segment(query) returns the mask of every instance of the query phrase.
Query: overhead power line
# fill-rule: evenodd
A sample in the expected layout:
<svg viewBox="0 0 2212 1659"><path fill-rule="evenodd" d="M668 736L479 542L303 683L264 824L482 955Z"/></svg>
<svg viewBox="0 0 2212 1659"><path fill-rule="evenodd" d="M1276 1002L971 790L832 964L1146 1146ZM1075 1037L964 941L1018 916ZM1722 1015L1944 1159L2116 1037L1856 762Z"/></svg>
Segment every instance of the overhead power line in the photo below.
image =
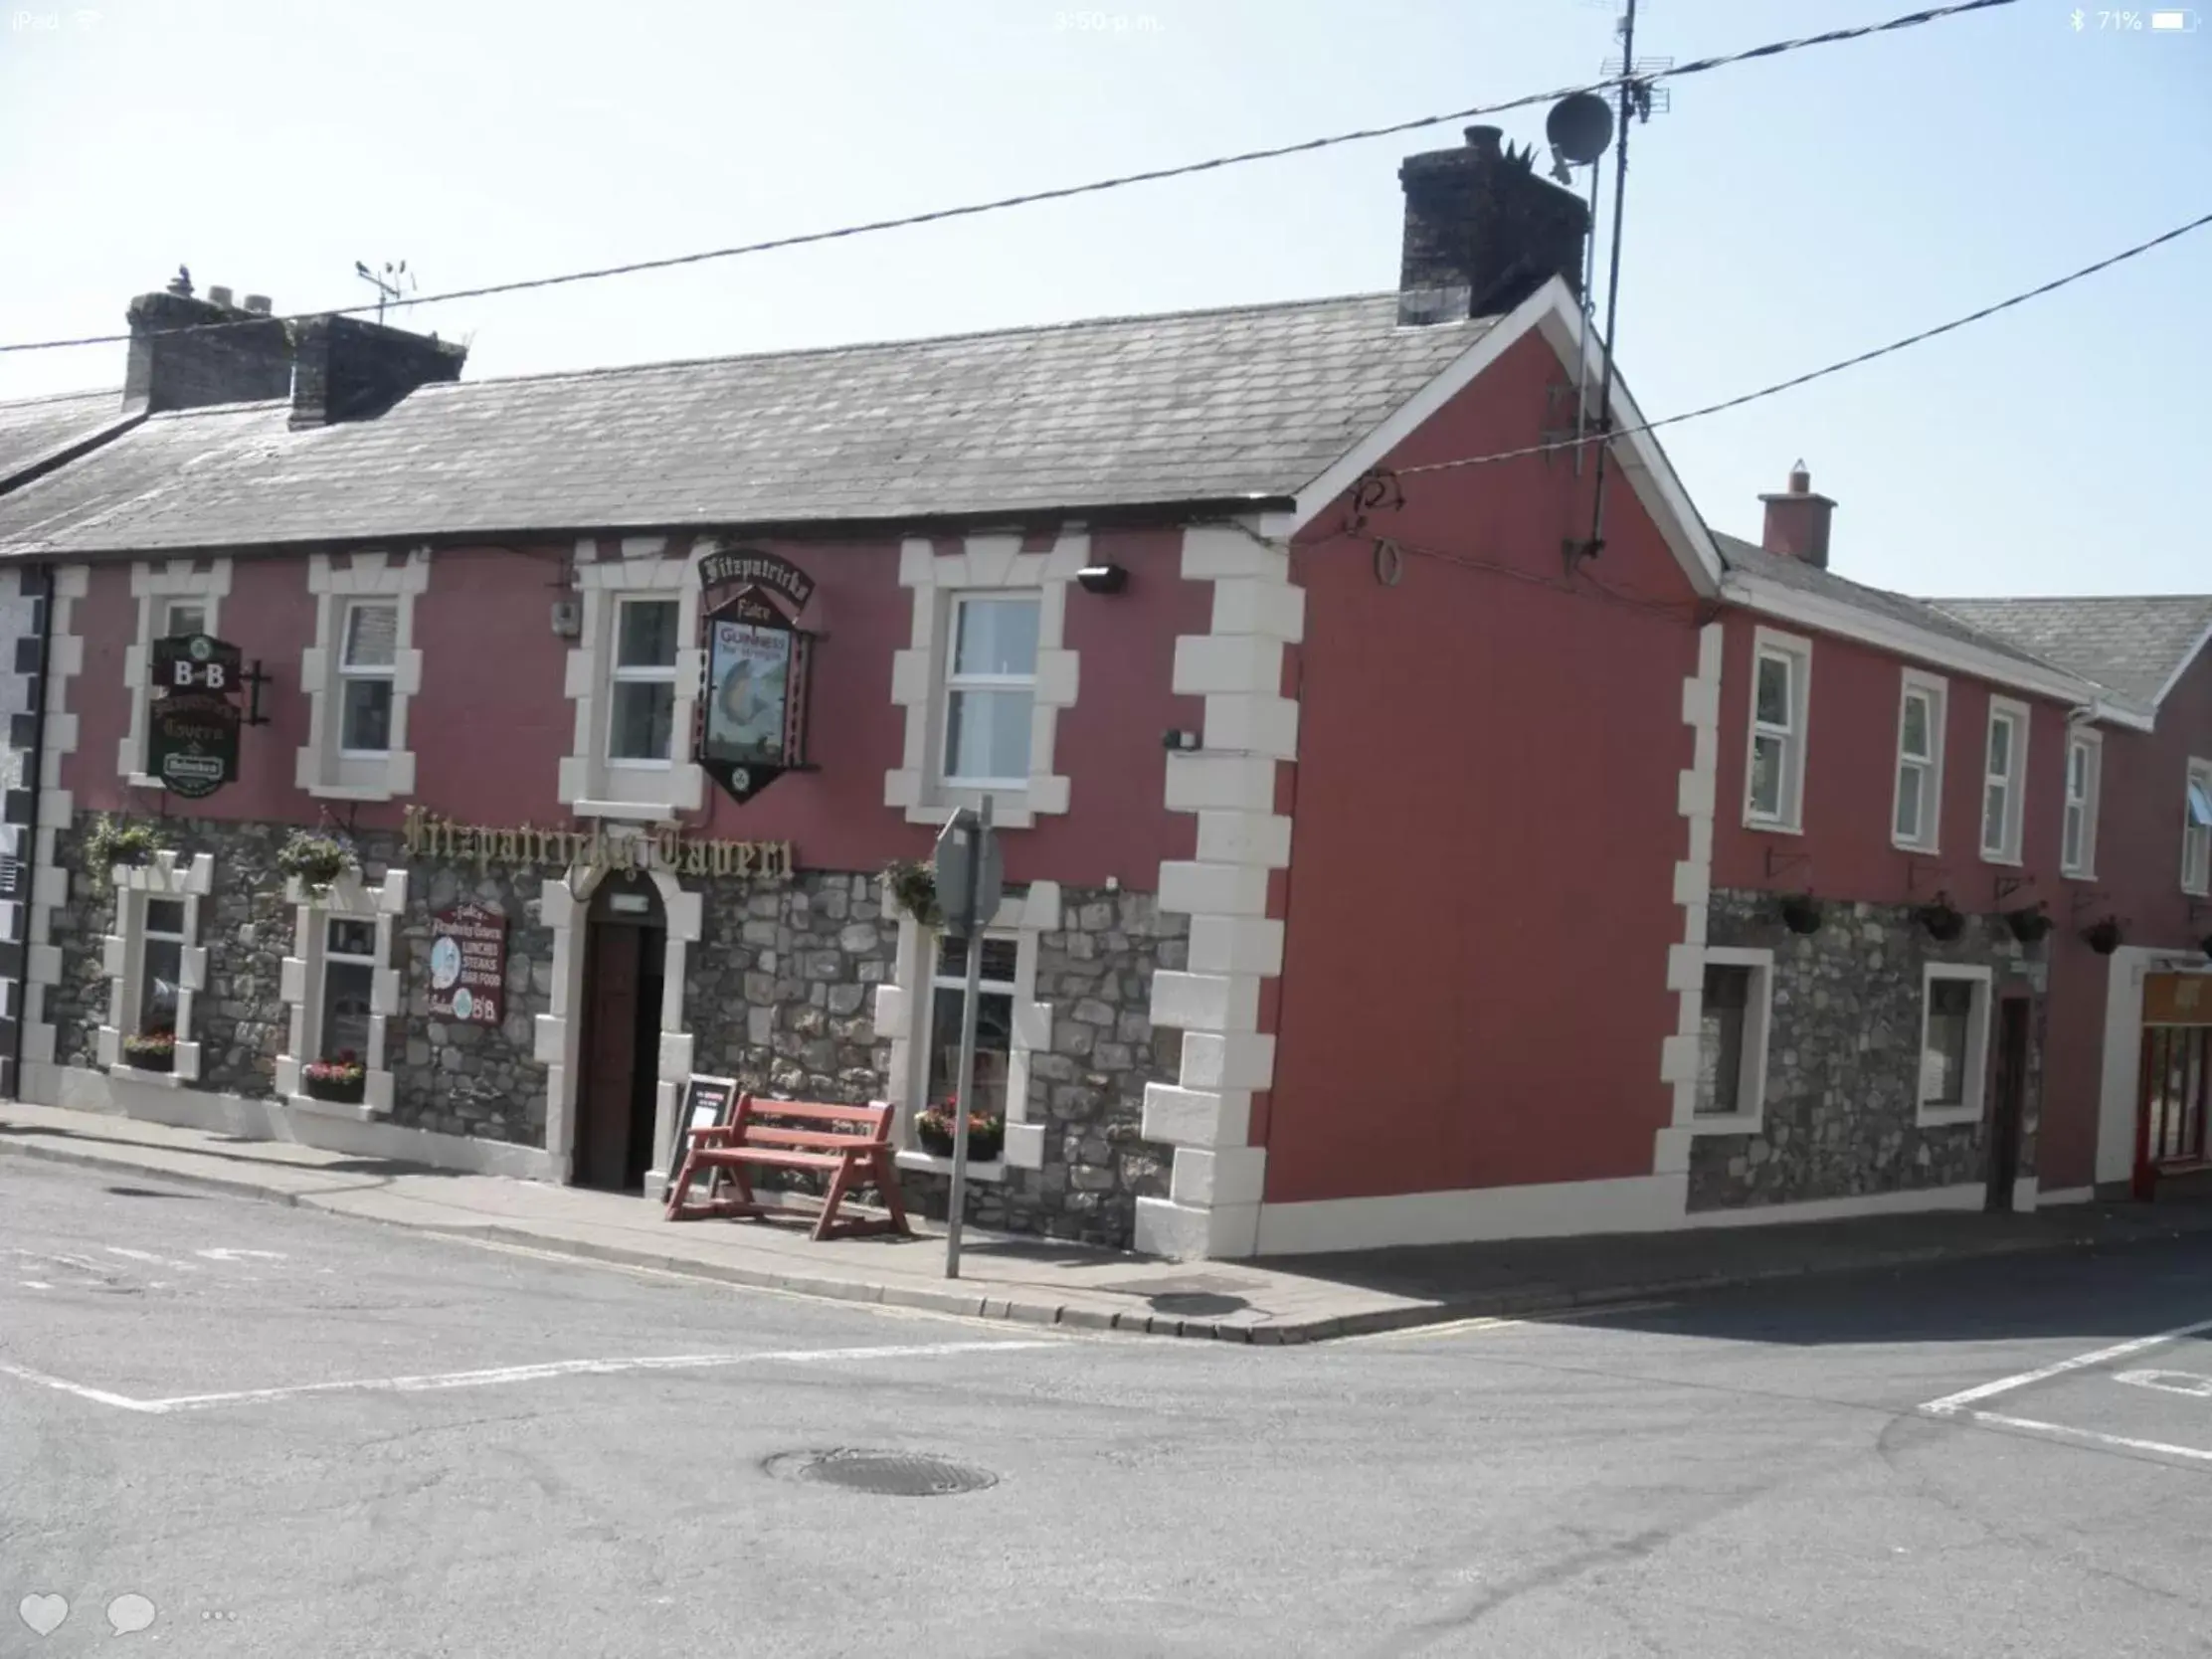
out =
<svg viewBox="0 0 2212 1659"><path fill-rule="evenodd" d="M1558 440L1490 454L1390 468L1399 478L1556 453L1669 427L1742 407L1927 342L2058 290L2211 225L2212 213L2207 213L2159 235L2062 276L1950 320L1856 355L1717 403L1615 431L1593 431L1582 437Z"/></svg>
<svg viewBox="0 0 2212 1659"><path fill-rule="evenodd" d="M1829 31L1691 62L1644 75L1626 74L1597 82L1520 96L1509 100L1094 181L752 243L411 297L410 304L423 305L507 294L766 253L970 217L1296 155L1553 102L1582 92L1603 92L1627 85L1644 86L1787 53L1918 27L1955 16L2017 4L2017 0L1958 0L1878 23ZM0 344L0 353L18 353L126 342L133 336L123 333ZM287 321L374 311L373 302L285 315ZM266 325L267 317L201 326L203 328Z"/></svg>

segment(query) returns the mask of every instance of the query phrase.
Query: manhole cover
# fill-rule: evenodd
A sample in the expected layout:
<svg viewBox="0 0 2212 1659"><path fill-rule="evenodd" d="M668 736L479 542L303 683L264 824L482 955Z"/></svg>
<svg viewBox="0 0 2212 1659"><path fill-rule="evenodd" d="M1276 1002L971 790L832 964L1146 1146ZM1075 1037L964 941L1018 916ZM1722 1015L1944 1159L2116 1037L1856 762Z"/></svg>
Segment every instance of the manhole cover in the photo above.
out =
<svg viewBox="0 0 2212 1659"><path fill-rule="evenodd" d="M824 1451L794 1452L771 1457L762 1465L768 1473L786 1479L832 1486L879 1495L904 1496L943 1496L979 1491L995 1485L999 1477L987 1470L928 1455L874 1450L840 1448Z"/></svg>

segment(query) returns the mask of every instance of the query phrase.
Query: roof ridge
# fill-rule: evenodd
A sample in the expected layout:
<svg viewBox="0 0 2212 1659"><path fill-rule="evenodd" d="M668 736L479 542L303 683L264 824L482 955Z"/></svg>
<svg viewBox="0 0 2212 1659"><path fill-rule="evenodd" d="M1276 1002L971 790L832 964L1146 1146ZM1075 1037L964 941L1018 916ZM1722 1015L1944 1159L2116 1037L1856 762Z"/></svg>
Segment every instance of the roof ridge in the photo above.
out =
<svg viewBox="0 0 2212 1659"><path fill-rule="evenodd" d="M112 398L119 410L124 389L120 387L107 388L87 388L75 391L45 393L22 398L0 399L0 410L22 409L38 405L94 398Z"/></svg>
<svg viewBox="0 0 2212 1659"><path fill-rule="evenodd" d="M2133 604L2174 600L2183 600L2212 605L2212 593L2173 592L2161 593L2079 595L1963 595L1924 598L1920 602L1938 607L1953 604Z"/></svg>

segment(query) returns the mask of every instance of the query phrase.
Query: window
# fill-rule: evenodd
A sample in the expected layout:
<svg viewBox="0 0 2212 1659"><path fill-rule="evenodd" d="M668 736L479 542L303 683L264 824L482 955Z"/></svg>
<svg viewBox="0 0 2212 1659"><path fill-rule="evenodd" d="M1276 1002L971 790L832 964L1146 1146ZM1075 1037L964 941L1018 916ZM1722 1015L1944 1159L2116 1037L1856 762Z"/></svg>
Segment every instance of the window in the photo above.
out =
<svg viewBox="0 0 2212 1659"><path fill-rule="evenodd" d="M142 928L141 972L136 1034L176 1036L184 951L187 941L185 909L182 899L149 897L145 900Z"/></svg>
<svg viewBox="0 0 2212 1659"><path fill-rule="evenodd" d="M2212 762L2192 760L2189 764L2185 789L2182 877L2182 888L2192 894L2205 896L2212 887Z"/></svg>
<svg viewBox="0 0 2212 1659"><path fill-rule="evenodd" d="M2062 874L2089 879L2095 868L2101 773L2102 734L2077 731L2070 736L2068 745L2062 841Z"/></svg>
<svg viewBox="0 0 2212 1659"><path fill-rule="evenodd" d="M390 751L395 670L397 662L398 607L395 603L355 601L346 608L339 667L341 694L340 753L381 756Z"/></svg>
<svg viewBox="0 0 2212 1659"><path fill-rule="evenodd" d="M953 601L952 645L947 667L943 778L948 784L1008 788L1027 787L1038 647L1039 602L1035 596L964 595Z"/></svg>
<svg viewBox="0 0 2212 1659"><path fill-rule="evenodd" d="M130 694L129 723L115 750L118 777L132 788L159 789L161 783L146 771L151 709L154 693L152 666L154 645L161 639L201 634L219 636L222 626L221 610L230 587L231 559L173 558L136 562L129 569L130 590L135 604L134 639L122 661L123 682Z"/></svg>
<svg viewBox="0 0 2212 1659"><path fill-rule="evenodd" d="M1755 1129L1763 1109L1773 957L1769 951L1717 948L1707 950L1704 969L1700 1040L1694 1110L1701 1128Z"/></svg>
<svg viewBox="0 0 2212 1659"><path fill-rule="evenodd" d="M166 605L162 637L201 635L208 632L208 614L206 605L197 601L185 602L172 601Z"/></svg>
<svg viewBox="0 0 2212 1659"><path fill-rule="evenodd" d="M1018 942L1012 937L987 936L983 942L973 1095L976 1109L1004 1120L1008 1115L1008 1090L1013 1052L1013 1013ZM936 967L931 982L931 1022L922 1106L952 1102L957 1097L959 1053L966 982L966 943L949 938L939 938Z"/></svg>
<svg viewBox="0 0 2212 1659"><path fill-rule="evenodd" d="M1982 811L1981 850L1984 860L2017 863L2021 856L2026 749L2029 730L2029 711L2024 705L1992 697L1986 749Z"/></svg>
<svg viewBox="0 0 2212 1659"><path fill-rule="evenodd" d="M1981 1115L1991 981L1989 969L1931 963L1924 977L1924 1011L1919 1087L1920 1120L1925 1124L1978 1121Z"/></svg>
<svg viewBox="0 0 2212 1659"><path fill-rule="evenodd" d="M631 764L671 762L680 606L673 598L619 599L615 621L615 661L608 733L608 757L612 761Z"/></svg>
<svg viewBox="0 0 2212 1659"><path fill-rule="evenodd" d="M1810 645L1760 629L1757 634L1754 654L1746 818L1751 826L1792 830L1800 828L1809 683Z"/></svg>
<svg viewBox="0 0 2212 1659"><path fill-rule="evenodd" d="M1941 788L1941 755L1947 690L1942 680L1907 671L1903 680L1898 752L1898 767L1893 836L1898 845L1929 852L1938 849Z"/></svg>
<svg viewBox="0 0 2212 1659"><path fill-rule="evenodd" d="M370 1051L370 1024L377 954L377 924L371 919L336 917L327 919L319 1031L319 1057L326 1060L350 1056L365 1063Z"/></svg>

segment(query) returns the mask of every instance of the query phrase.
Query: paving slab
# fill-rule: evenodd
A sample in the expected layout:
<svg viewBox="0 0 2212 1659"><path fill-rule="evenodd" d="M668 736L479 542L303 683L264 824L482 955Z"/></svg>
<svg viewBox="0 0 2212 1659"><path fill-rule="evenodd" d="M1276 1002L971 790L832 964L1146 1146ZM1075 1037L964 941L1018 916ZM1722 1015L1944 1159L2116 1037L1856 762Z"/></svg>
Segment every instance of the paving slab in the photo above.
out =
<svg viewBox="0 0 2212 1659"><path fill-rule="evenodd" d="M798 1223L706 1220L674 1224L643 1198L499 1177L458 1173L104 1114L0 1102L0 1153L92 1165L390 1224L815 1296L1036 1324L1267 1345L1312 1342L1471 1317L1524 1317L1781 1277L1860 1270L1982 1255L2105 1246L2212 1228L2212 1204L2081 1205L2004 1217L1949 1211L1783 1225L1428 1247L1254 1261L1178 1263L1054 1241L964 1229L962 1278L945 1279L942 1227L919 1219L915 1239L868 1237L815 1242Z"/></svg>

